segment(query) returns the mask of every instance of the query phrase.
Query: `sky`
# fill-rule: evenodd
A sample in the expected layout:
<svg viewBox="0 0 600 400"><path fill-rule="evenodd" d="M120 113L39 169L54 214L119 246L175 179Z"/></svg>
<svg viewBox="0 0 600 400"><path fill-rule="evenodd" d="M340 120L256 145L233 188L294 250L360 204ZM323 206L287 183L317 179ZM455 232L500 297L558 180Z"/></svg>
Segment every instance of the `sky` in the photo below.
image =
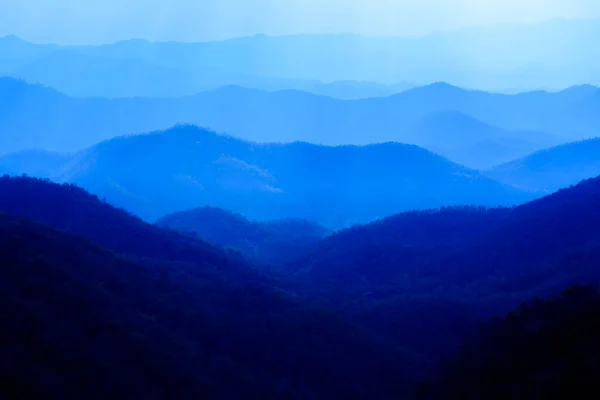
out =
<svg viewBox="0 0 600 400"><path fill-rule="evenodd" d="M217 40L257 34L282 35L305 33L353 33L378 36L383 35L415 36L476 25L493 25L505 23L532 23L558 18L577 19L600 18L600 0L0 0L0 36L12 34L37 43L83 44L99 44L134 38L139 38L156 41L196 41Z"/></svg>

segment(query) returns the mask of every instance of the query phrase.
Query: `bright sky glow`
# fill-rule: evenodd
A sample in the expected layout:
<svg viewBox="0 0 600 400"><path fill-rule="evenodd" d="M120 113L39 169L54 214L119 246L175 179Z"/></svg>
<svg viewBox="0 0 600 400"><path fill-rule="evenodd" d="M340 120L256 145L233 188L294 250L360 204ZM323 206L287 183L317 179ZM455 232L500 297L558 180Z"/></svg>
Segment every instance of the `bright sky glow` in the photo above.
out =
<svg viewBox="0 0 600 400"><path fill-rule="evenodd" d="M600 0L214 0L0 0L0 35L14 34L36 42L56 42L66 44L103 43L132 38L142 38L153 40L202 41L260 34L280 35L302 33L338 33L351 32L370 35L396 35L411 36L475 25L485 25L516 22L537 22L555 18L600 18Z"/></svg>

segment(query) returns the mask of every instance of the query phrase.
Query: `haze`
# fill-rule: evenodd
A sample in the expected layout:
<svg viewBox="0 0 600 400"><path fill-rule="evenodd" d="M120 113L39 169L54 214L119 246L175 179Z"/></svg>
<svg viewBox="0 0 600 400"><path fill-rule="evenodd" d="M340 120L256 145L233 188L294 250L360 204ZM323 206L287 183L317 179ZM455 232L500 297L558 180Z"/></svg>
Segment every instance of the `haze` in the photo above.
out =
<svg viewBox="0 0 600 400"><path fill-rule="evenodd" d="M292 0L284 1L262 0L172 0L133 0L125 2L118 0L87 1L73 0L3 0L0 5L0 35L14 34L35 42L51 42L63 44L98 44L133 38L141 38L157 41L200 41L221 39L258 34L281 35L305 33L353 33L369 35L391 35L410 36L476 25L490 25L519 22L530 23L558 18L585 19L600 17L600 2L593 0L425 0L421 1L363 0Z"/></svg>

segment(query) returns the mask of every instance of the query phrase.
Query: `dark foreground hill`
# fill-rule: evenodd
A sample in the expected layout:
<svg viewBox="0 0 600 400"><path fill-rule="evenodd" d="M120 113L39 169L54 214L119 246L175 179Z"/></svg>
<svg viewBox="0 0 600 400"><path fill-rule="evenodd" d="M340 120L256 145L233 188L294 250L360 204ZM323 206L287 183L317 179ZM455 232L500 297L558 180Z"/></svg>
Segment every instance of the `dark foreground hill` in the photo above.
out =
<svg viewBox="0 0 600 400"><path fill-rule="evenodd" d="M600 178L594 178L540 199L512 208L491 209L463 207L405 213L370 224L346 229L326 238L310 256L310 262L306 265L299 263L299 274L323 285L336 284L347 290L356 292L385 287L412 291L433 290L464 295L477 296L498 292L521 290L540 288L570 274L578 274L577 270L563 270L559 276L552 266L557 260L595 248L600 244L600 213L597 206L600 201Z"/></svg>
<svg viewBox="0 0 600 400"><path fill-rule="evenodd" d="M421 365L411 356L389 343L379 341L339 317L309 306L242 270L243 265L205 243L168 232L159 240L161 230L110 208L79 189L28 179L2 178L2 209L55 225L59 230L5 214L0 214L0 302L5 321L1 332L3 361L1 368L4 382L0 396L63 398L235 399L239 398L316 399L395 399L405 394ZM153 240L145 249L131 242ZM89 237L77 236L66 231L84 233ZM72 211L82 219L68 217ZM106 245L108 250L98 247L97 242ZM30 197L40 200L36 206Z"/></svg>
<svg viewBox="0 0 600 400"><path fill-rule="evenodd" d="M596 399L599 395L600 368L597 361L600 357L600 349L597 338L600 333L600 295L595 287L575 286L567 289L559 296L546 300L537 298L523 304L503 318L496 318L482 328L479 337L469 342L458 352L441 365L436 377L419 388L416 399L434 399L529 400Z"/></svg>
<svg viewBox="0 0 600 400"><path fill-rule="evenodd" d="M493 350L515 347L514 343L477 338L477 325L485 318L501 315L530 297L551 295L576 282L600 282L600 213L596 210L600 197L600 178L585 181L575 187L518 207L494 209L468 207L406 213L371 224L347 229L322 240L312 252L287 266L293 273L285 279L263 276L242 260L196 238L161 229L114 208L75 186L54 184L30 178L0 178L0 211L13 214L0 214L0 308L8 323L0 334L6 362L0 367L8 382L3 388L22 397L77 398L158 398L388 399L407 398L413 385L432 365L458 348L466 339L474 338L475 357L448 359L455 386L446 387L443 372L423 394L442 389L448 398L472 379L492 379L490 386L472 386L493 392L497 375L478 367L486 362L493 368L533 357L533 370L549 371L539 362L562 356L561 349L540 359L545 343L540 335L539 347L507 359ZM578 338L571 335L561 348L566 349ZM572 310L586 310L586 302ZM528 385L523 375L514 378ZM536 336L536 329L524 333Z"/></svg>
<svg viewBox="0 0 600 400"><path fill-rule="evenodd" d="M600 263L600 178L595 178L541 199L513 208L500 209L448 208L440 210L406 213L364 226L358 226L335 233L321 242L315 250L289 267L296 275L302 289L381 334L385 334L427 355L435 357L456 346L480 319L503 314L535 295L549 296L576 282L589 283L600 282L600 273L597 268ZM421 330L407 324L409 320L418 322Z"/></svg>
<svg viewBox="0 0 600 400"><path fill-rule="evenodd" d="M162 217L156 222L157 226L194 234L216 245L240 251L248 259L271 266L277 267L304 254L315 246L329 231L317 224L310 221L298 219L285 219L262 222L252 221L241 215L222 209L211 207L203 207L196 209L172 214Z"/></svg>
<svg viewBox="0 0 600 400"><path fill-rule="evenodd" d="M456 164L419 147L397 143L387 143L365 146L320 146L306 143L276 144L260 144L244 141L191 126L179 126L169 130L142 135L119 137L99 144L77 154L61 167L51 169L44 175L56 181L75 183L151 222L167 214L209 205L232 210L254 220L297 218L313 220L325 226L335 228L388 216L402 211L460 204L491 206L518 204L533 198L535 194L504 185L485 177L479 172Z"/></svg>

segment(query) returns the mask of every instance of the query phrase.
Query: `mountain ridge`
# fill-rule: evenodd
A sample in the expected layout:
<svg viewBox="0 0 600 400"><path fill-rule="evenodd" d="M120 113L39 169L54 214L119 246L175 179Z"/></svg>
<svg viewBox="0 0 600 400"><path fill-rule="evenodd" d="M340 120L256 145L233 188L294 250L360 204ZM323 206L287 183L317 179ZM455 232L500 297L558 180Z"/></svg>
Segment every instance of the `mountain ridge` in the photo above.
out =
<svg viewBox="0 0 600 400"><path fill-rule="evenodd" d="M196 127L183 125L165 131L114 138L79 153L68 163L45 174L56 181L76 183L149 220L174 212L208 205L233 210L251 219L263 220L293 217L313 220L332 228L385 216L402 210L435 206L469 203L488 205L514 204L535 197L535 193L524 192L495 182L477 171L463 167L418 146L395 143L386 143L363 146L350 145L331 147L300 142L262 144L241 140Z"/></svg>
<svg viewBox="0 0 600 400"><path fill-rule="evenodd" d="M572 185L582 180L600 175L600 137L586 140L564 144L535 152L523 158L497 166L486 172L487 175L496 179L516 186L530 188L548 192Z"/></svg>
<svg viewBox="0 0 600 400"><path fill-rule="evenodd" d="M342 396L351 399L405 394L410 381L407 365L418 366L410 354L388 346L338 317L314 308L271 286L262 285L248 275L236 275L231 268L225 268L226 257L204 265L198 259L191 265L174 253L150 259L139 253L137 258L122 254L114 243L108 249L97 246L99 241L75 233L89 233L92 222L115 232L125 232L125 243L135 242L139 229L117 224L113 217L83 220L63 231L53 227L60 219L39 219L40 208L28 207L23 199L35 192L38 199L51 190L69 198L88 214L110 214L95 201L78 203L83 193L72 188L35 180L2 178L2 211L15 211L6 207L7 201L20 207L22 215L27 214L40 222L0 212L0 245L3 267L0 271L0 307L9 323L2 332L4 354L11 367L2 371L11 380L0 391L11 395L64 397L72 396L99 399L108 396L121 399L141 396L149 399L182 398L224 399L250 395L299 399ZM29 185L28 191L8 190L7 185ZM336 377L335 383L321 381L321 373ZM45 211L51 215L55 203L44 205ZM339 368L342 357L353 368ZM158 245L157 252L168 250ZM111 238L101 237L107 245Z"/></svg>
<svg viewBox="0 0 600 400"><path fill-rule="evenodd" d="M512 132L533 131L555 136L565 142L593 135L600 123L594 99L589 96L574 99L572 94L535 94L505 95L452 89L450 97L429 93L423 98L421 89L415 89L393 96L359 100L343 100L295 91L268 92L231 86L190 96L170 99L131 98L108 99L98 98L73 98L47 88L8 78L1 78L3 111L0 115L0 133L5 139L0 142L0 154L34 148L69 152L79 150L115 136L166 129L178 123L198 125L256 142L283 142L304 141L326 145L355 144L359 145L391 141L412 143L423 146L414 130L420 120L434 112L455 112L464 114L483 123ZM545 143L535 142L535 146L545 147Z"/></svg>

